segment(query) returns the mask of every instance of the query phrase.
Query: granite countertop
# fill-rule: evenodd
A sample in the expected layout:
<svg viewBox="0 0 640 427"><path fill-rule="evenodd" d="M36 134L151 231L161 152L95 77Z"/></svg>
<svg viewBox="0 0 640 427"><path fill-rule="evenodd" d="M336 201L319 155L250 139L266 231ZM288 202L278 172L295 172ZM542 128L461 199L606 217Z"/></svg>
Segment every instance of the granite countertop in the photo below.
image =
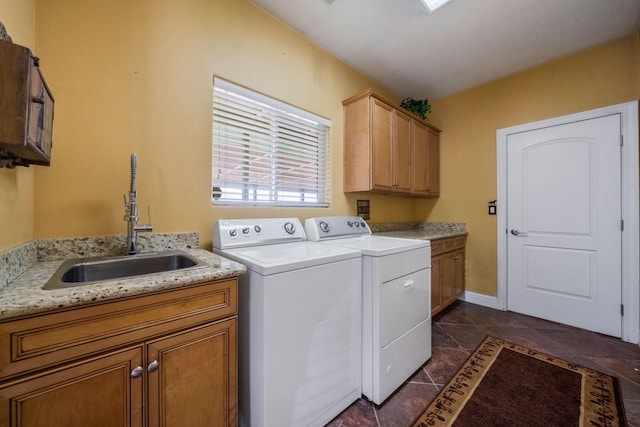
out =
<svg viewBox="0 0 640 427"><path fill-rule="evenodd" d="M404 238L426 240L434 240L452 237L467 236L466 225L463 223L431 223L409 222L403 222L401 223L390 223L370 224L372 231L375 235L383 236Z"/></svg>
<svg viewBox="0 0 640 427"><path fill-rule="evenodd" d="M235 277L247 272L245 266L202 249L187 249L182 249L209 264L209 266L128 278L53 290L42 290L43 286L65 260L47 261L40 261L33 264L21 274L0 290L0 321L15 318L39 314L75 307L135 296L153 292L164 291L209 281Z"/></svg>
<svg viewBox="0 0 640 427"><path fill-rule="evenodd" d="M452 237L463 236L467 235L467 231L431 231L425 230L416 229L412 230L400 230L396 231L378 232L374 235L404 238L426 240L434 240Z"/></svg>

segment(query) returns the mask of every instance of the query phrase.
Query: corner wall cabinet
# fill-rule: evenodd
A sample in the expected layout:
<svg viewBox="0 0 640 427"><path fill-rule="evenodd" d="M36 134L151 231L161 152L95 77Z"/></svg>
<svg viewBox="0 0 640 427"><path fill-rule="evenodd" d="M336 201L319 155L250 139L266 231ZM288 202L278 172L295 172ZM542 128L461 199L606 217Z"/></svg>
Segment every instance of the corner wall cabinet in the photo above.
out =
<svg viewBox="0 0 640 427"><path fill-rule="evenodd" d="M431 240L431 251L432 255L431 260L432 267L431 274L431 303L432 315L436 314L454 302L464 293L465 285L465 248L466 236L455 237L435 240Z"/></svg>
<svg viewBox="0 0 640 427"><path fill-rule="evenodd" d="M439 131L422 123L414 120L412 124L413 147L412 154L412 194L418 196L431 197L435 197L439 196Z"/></svg>
<svg viewBox="0 0 640 427"><path fill-rule="evenodd" d="M40 71L38 58L34 57L28 48L5 41L0 41L0 110L0 167L26 166L33 164L49 166L51 157L53 117L54 113L54 99Z"/></svg>
<svg viewBox="0 0 640 427"><path fill-rule="evenodd" d="M439 196L439 130L410 113L381 98L369 89L355 96L343 101L344 113L344 192L359 192L368 191L424 197Z"/></svg>
<svg viewBox="0 0 640 427"><path fill-rule="evenodd" d="M236 359L237 279L232 279L192 286L170 291L0 323L0 425L16 427L55 426L156 426L163 425L220 426L235 426L237 418Z"/></svg>

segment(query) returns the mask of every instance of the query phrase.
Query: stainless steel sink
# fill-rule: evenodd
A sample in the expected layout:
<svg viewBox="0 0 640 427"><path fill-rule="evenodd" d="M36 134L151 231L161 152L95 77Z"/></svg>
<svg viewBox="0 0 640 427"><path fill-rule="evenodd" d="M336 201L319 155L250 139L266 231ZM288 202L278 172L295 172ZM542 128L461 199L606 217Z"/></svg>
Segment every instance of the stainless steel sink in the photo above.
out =
<svg viewBox="0 0 640 427"><path fill-rule="evenodd" d="M115 257L85 258L66 261L62 264L45 285L42 289L57 289L78 286L111 280L181 270L197 268L208 266L205 262L184 251L178 250L172 250L152 253Z"/></svg>

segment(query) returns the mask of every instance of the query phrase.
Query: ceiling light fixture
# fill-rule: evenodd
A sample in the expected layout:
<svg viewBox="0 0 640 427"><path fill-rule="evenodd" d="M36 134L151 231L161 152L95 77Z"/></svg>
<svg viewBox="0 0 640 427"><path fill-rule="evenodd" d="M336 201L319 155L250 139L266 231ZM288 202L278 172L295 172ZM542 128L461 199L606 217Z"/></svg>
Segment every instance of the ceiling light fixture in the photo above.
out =
<svg viewBox="0 0 640 427"><path fill-rule="evenodd" d="M451 0L420 0L425 7L430 13L441 7L450 1Z"/></svg>

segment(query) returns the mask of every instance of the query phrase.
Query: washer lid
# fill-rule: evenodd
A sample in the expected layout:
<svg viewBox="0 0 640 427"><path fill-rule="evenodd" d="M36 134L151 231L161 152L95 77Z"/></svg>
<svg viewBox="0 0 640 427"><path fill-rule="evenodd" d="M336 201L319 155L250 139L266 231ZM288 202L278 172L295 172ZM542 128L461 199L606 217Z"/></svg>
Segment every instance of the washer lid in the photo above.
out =
<svg viewBox="0 0 640 427"><path fill-rule="evenodd" d="M361 258L361 251L346 247L338 247L315 242L299 242L268 245L222 250L214 248L214 252L243 264L250 270L262 275L269 275L331 263L348 259Z"/></svg>
<svg viewBox="0 0 640 427"><path fill-rule="evenodd" d="M377 257L426 247L430 247L430 241L426 240L410 239L369 235L337 239L324 241L325 244L349 248L359 249L363 255Z"/></svg>

